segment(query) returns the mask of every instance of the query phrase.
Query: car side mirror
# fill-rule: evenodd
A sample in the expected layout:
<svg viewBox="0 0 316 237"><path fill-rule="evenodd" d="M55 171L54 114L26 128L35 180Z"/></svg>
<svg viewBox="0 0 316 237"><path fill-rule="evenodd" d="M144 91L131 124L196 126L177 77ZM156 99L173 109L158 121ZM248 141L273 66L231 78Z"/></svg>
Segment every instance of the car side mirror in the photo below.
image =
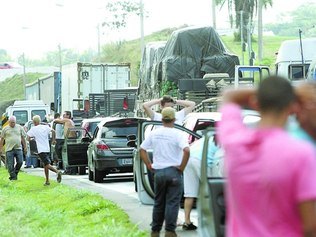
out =
<svg viewBox="0 0 316 237"><path fill-rule="evenodd" d="M136 144L136 140L129 140L127 143L128 148L129 147L133 147L136 148L137 146Z"/></svg>
<svg viewBox="0 0 316 237"><path fill-rule="evenodd" d="M133 140L136 140L136 135L134 134L129 134L131 135L127 135L127 140L129 141Z"/></svg>

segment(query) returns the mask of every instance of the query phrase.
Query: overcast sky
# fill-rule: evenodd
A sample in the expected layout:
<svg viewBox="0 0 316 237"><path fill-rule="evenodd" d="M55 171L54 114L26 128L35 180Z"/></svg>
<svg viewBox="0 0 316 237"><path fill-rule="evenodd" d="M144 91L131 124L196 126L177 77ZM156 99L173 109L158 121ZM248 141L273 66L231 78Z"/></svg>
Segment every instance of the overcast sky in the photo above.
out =
<svg viewBox="0 0 316 237"><path fill-rule="evenodd" d="M57 45L60 43L63 48L71 48L81 51L90 48L97 50L97 25L105 19L104 9L108 0L0 0L0 20L1 24L0 43L0 49L6 49L11 56L17 57L24 52L28 58L40 58L45 52L57 50ZM203 25L207 26L212 24L211 6L211 0L143 0L145 9L148 13L144 25L145 35L169 27L176 27L184 24L193 25ZM103 29L100 32L102 44L111 41L119 39L128 39L139 38L140 32L140 26L139 19L134 17L128 27L120 32L120 34ZM277 15L283 12L291 11L301 4L308 2L316 2L316 0L274 0L274 6L265 11L264 18L264 22L270 22L275 20ZM226 7L221 12L217 11L217 19L218 28L224 28L228 27Z"/></svg>

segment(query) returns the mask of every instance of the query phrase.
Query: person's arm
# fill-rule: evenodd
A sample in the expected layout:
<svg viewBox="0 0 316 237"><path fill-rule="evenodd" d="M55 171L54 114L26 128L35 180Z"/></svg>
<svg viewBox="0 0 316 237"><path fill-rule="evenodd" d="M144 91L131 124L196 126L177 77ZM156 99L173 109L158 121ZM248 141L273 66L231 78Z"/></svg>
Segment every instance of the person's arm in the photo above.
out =
<svg viewBox="0 0 316 237"><path fill-rule="evenodd" d="M53 123L62 124L64 124L69 120L65 118L61 119L63 118L57 118L59 119L55 119L54 118Z"/></svg>
<svg viewBox="0 0 316 237"><path fill-rule="evenodd" d="M239 89L237 90L228 90L224 92L223 97L223 104L232 103L236 104L242 107L248 107L252 108L257 107L256 104L256 99L257 91L254 89Z"/></svg>
<svg viewBox="0 0 316 237"><path fill-rule="evenodd" d="M185 115L186 115L191 112L193 111L191 110L193 110L195 106L195 102L194 101L186 100L175 100L175 105L178 105L184 107L182 110L184 110Z"/></svg>
<svg viewBox="0 0 316 237"><path fill-rule="evenodd" d="M52 144L56 144L56 133L54 129L51 129L52 138L51 141Z"/></svg>
<svg viewBox="0 0 316 237"><path fill-rule="evenodd" d="M150 119L153 119L154 117L154 111L150 108L155 105L159 105L160 104L162 99L160 98L161 99L156 99L148 101L143 103L143 105L142 105L145 112L148 117L150 117Z"/></svg>
<svg viewBox="0 0 316 237"><path fill-rule="evenodd" d="M2 153L3 146L4 140L4 138L2 137L0 137L0 153Z"/></svg>
<svg viewBox="0 0 316 237"><path fill-rule="evenodd" d="M299 211L302 224L302 226L304 237L316 237L316 202L313 200L309 200L311 201L306 201L299 204Z"/></svg>
<svg viewBox="0 0 316 237"><path fill-rule="evenodd" d="M179 167L177 168L182 172L183 172L188 162L190 154L190 150L189 147L185 147L183 150L183 154L182 161Z"/></svg>
<svg viewBox="0 0 316 237"><path fill-rule="evenodd" d="M143 161L148 169L151 170L152 170L152 165L148 157L148 155L147 151L142 148L140 148L140 157Z"/></svg>

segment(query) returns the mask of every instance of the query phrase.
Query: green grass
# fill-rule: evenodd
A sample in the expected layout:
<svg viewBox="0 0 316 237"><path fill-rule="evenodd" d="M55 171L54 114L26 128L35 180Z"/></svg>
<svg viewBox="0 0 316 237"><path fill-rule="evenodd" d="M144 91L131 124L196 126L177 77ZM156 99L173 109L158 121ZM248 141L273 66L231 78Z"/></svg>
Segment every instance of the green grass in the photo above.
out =
<svg viewBox="0 0 316 237"><path fill-rule="evenodd" d="M0 169L0 220L0 232L2 237L13 237L17 236L30 237L51 237L91 236L95 237L102 236L131 237L146 236L149 234L139 230L136 225L132 224L129 220L128 215L121 210L116 204L104 199L99 195L85 191L74 189L58 183L51 181L51 185L47 187L43 186L44 178L29 175L22 172L19 173L19 180L15 181L9 181L7 171L2 166Z"/></svg>

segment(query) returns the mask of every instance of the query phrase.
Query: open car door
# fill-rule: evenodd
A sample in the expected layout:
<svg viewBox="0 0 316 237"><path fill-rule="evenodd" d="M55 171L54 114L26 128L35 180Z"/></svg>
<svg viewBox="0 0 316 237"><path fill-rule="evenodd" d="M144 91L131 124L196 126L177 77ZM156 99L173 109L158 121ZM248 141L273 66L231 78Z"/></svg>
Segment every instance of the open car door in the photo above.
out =
<svg viewBox="0 0 316 237"><path fill-rule="evenodd" d="M134 181L136 184L136 190L138 193L138 197L142 204L146 204L151 205L154 203L154 195L153 174L149 171L144 163L140 158L139 149L142 142L149 134L153 130L158 128L156 127L162 126L162 122L154 121L139 121L138 132L138 139L136 143L136 148L134 151L134 158L133 156L134 162L133 161L134 169ZM184 136L189 137L189 136L194 137L198 139L202 137L196 133L181 126L175 124L175 128L183 132ZM148 153L150 159L152 160L152 151L149 150Z"/></svg>

